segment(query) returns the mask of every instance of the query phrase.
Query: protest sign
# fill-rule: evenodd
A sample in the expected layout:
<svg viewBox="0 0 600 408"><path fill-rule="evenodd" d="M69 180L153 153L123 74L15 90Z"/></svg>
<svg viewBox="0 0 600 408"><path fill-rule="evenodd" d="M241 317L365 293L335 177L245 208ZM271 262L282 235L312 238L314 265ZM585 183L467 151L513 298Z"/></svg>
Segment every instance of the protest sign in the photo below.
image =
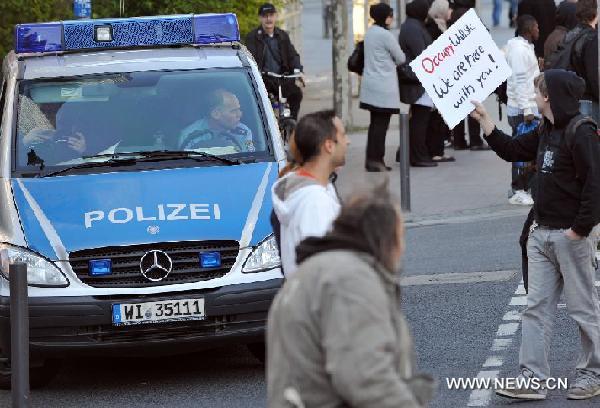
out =
<svg viewBox="0 0 600 408"><path fill-rule="evenodd" d="M503 82L511 75L511 71L502 52L498 48L491 36L473 9L466 13L434 42L420 55L410 63L412 69L450 128L453 128L473 110L472 100L480 102L484 100Z"/></svg>

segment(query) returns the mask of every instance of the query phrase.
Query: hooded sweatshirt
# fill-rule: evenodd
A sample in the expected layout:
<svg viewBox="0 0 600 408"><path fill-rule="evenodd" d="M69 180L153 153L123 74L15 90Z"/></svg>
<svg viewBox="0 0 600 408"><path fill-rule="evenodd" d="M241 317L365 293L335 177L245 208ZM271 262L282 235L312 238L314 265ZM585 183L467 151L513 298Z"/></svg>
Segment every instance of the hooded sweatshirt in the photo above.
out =
<svg viewBox="0 0 600 408"><path fill-rule="evenodd" d="M280 224L280 232L281 242L280 247L283 272L287 277L297 270L296 253L296 247L304 238L312 236L317 237L323 236L330 228L334 220L340 212L340 203L332 183L325 187L312 178L300 175L295 171L278 180L274 185L272 191L272 198L274 210Z"/></svg>
<svg viewBox="0 0 600 408"><path fill-rule="evenodd" d="M548 89L550 106L554 117L554 125L547 118L541 127L518 138L513 139L496 128L486 139L491 147L504 160L511 162L536 160L538 172L534 182L534 210L536 222L541 225L558 229L572 228L579 236L588 236L593 228L600 222L600 141L595 126L585 123L579 126L572 138L566 135L566 127L575 116L579 114L579 101L585 89L585 81L572 72L554 69L545 71L544 75Z"/></svg>
<svg viewBox="0 0 600 408"><path fill-rule="evenodd" d="M544 44L544 59L547 60L558 48L558 47L563 41L567 32L575 28L578 22L576 16L576 4L566 1L558 5L556 17L556 27L549 35Z"/></svg>
<svg viewBox="0 0 600 408"><path fill-rule="evenodd" d="M504 49L507 62L513 72L507 81L508 111L508 116L515 116L522 114L526 116L532 114L537 113L537 107L535 99L535 93L534 80L540 74L538 62L535 54L534 45L521 36L512 38L508 41Z"/></svg>

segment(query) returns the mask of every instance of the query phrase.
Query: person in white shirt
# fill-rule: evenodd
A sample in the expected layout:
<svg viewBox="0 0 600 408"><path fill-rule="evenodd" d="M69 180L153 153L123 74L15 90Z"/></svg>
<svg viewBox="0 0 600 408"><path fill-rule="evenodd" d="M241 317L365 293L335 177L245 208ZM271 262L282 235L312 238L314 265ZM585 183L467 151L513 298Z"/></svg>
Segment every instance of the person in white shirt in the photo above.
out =
<svg viewBox="0 0 600 408"><path fill-rule="evenodd" d="M279 224L280 234L280 248L283 272L287 277L297 270L296 258L296 246L305 238L311 236L322 237L331 227L341 208L339 198L329 178L335 170L344 165L347 148L349 142L342 122L333 111L321 111L306 115L299 121L295 130L294 139L296 150L302 161L297 169L283 177L274 184L272 191L273 208Z"/></svg>
<svg viewBox="0 0 600 408"><path fill-rule="evenodd" d="M535 91L534 80L540 74L538 62L535 52L534 43L539 37L539 28L536 19L529 15L521 15L517 21L517 36L508 41L505 47L505 53L508 64L512 70L512 74L507 80L507 94L508 98L507 107L508 120L513 130L512 136L517 137L517 127L524 122L530 123L539 115L535 99ZM531 194L527 192L532 173L524 163L513 163L512 170L511 196L509 200L510 204L533 205Z"/></svg>

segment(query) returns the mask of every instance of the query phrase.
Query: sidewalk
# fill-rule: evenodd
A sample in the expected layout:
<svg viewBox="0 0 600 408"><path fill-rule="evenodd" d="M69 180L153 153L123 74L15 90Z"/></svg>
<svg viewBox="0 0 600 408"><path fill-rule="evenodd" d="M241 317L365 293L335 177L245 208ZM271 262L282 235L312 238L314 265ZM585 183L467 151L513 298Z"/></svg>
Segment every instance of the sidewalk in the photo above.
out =
<svg viewBox="0 0 600 408"><path fill-rule="evenodd" d="M443 163L436 168L411 168L411 190L412 212L406 217L413 221L488 213L526 214L528 207L512 206L508 204L508 191L510 184L510 164L501 160L491 151L484 152L456 151L450 148L446 153L456 157L456 163ZM303 37L304 49L303 62L307 78L307 85L302 106L302 113L332 108L331 40L322 39L321 12L321 0L305 0L303 15ZM382 173L367 173L364 169L364 155L366 144L366 131L369 121L368 112L358 109L358 98L353 99L353 127L350 131L351 144L346 165L340 172L338 186L341 196L346 197L354 191L367 189L384 180L386 176ZM399 144L399 116L394 114L386 142L386 163L394 168L388 173L391 191L400 197L400 179L399 166L394 160L395 152ZM508 28L507 13L503 13L501 26L491 32L500 48L514 35L514 31ZM482 0L481 17L485 25L491 27L491 0ZM484 103L497 120L499 108L494 95ZM503 120L498 126L505 131L509 131L504 108Z"/></svg>

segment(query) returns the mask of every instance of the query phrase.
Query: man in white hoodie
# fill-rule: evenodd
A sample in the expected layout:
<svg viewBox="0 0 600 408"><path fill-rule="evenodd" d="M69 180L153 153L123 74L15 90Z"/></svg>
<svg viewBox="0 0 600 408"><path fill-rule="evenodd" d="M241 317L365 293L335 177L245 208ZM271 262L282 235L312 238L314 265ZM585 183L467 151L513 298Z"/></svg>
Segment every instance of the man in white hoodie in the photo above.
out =
<svg viewBox="0 0 600 408"><path fill-rule="evenodd" d="M349 142L342 122L333 111L321 111L306 115L298 122L294 136L297 153L301 156L300 167L287 175L274 184L272 192L273 207L280 225L280 245L283 273L287 276L295 272L297 268L296 259L296 246L307 236L323 236L330 228L340 209L340 203L335 189L329 178L335 170L345 164L345 156Z"/></svg>
<svg viewBox="0 0 600 408"><path fill-rule="evenodd" d="M539 115L535 99L535 91L534 80L540 74L538 62L535 52L534 43L539 37L539 28L536 19L529 15L521 15L517 21L517 36L508 41L505 48L506 59L512 70L512 74L507 80L507 94L508 98L507 107L508 120L513 130L513 137L516 137L518 124L525 122L530 123ZM529 183L530 173L524 163L513 163L512 172L512 196L509 200L510 204L532 205L534 200L527 191Z"/></svg>

